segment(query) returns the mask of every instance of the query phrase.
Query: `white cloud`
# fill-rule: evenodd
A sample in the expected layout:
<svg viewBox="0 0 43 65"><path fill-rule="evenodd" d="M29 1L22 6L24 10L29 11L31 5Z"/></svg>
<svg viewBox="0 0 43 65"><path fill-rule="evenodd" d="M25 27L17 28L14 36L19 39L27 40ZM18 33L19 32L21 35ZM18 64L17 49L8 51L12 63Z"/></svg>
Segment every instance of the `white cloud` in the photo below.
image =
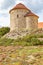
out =
<svg viewBox="0 0 43 65"><path fill-rule="evenodd" d="M20 0L16 0L15 4L16 2L16 4L21 3L25 4L24 3L24 2Z"/></svg>
<svg viewBox="0 0 43 65"><path fill-rule="evenodd" d="M26 0L25 2L26 6L32 10L37 13L41 11L43 8L43 0ZM22 1L23 1L24 0L22 0Z"/></svg>
<svg viewBox="0 0 43 65"><path fill-rule="evenodd" d="M1 16L0 19L0 25L3 26L10 26L10 17L9 16L5 17Z"/></svg>
<svg viewBox="0 0 43 65"><path fill-rule="evenodd" d="M39 14L38 12L39 18L39 22L43 22L43 9Z"/></svg>
<svg viewBox="0 0 43 65"><path fill-rule="evenodd" d="M14 4L15 6L15 0L4 0L3 5L2 3L1 9L8 9L8 8L13 6Z"/></svg>
<svg viewBox="0 0 43 65"><path fill-rule="evenodd" d="M3 1L4 3L4 0L0 0L0 6L1 8Z"/></svg>
<svg viewBox="0 0 43 65"><path fill-rule="evenodd" d="M8 13L8 10L0 10L0 14L7 13Z"/></svg>

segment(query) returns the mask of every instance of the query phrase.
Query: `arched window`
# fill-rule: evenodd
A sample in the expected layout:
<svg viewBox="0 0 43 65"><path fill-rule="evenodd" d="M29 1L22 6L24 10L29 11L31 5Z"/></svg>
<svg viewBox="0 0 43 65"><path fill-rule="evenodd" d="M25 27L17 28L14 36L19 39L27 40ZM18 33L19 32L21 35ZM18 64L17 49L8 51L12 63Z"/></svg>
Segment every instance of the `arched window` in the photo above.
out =
<svg viewBox="0 0 43 65"><path fill-rule="evenodd" d="M19 16L20 15L17 15L17 19Z"/></svg>

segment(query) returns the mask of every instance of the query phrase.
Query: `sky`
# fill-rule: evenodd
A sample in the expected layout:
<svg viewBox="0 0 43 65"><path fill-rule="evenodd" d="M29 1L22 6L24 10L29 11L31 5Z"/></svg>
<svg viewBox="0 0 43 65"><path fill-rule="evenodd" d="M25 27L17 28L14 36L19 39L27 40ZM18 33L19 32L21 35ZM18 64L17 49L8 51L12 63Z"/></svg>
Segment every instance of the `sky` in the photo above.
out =
<svg viewBox="0 0 43 65"><path fill-rule="evenodd" d="M0 0L0 26L10 26L10 14L9 13L10 9L12 9L16 4L21 3L23 4L31 10L31 11L39 16L39 20L37 21L42 22L43 22L43 0Z"/></svg>

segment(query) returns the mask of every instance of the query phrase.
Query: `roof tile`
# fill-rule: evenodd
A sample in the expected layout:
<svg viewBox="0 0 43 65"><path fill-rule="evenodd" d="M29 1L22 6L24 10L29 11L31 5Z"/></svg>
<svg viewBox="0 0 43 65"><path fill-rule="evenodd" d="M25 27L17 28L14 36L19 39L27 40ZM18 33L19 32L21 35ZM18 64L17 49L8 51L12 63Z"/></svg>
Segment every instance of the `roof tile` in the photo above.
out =
<svg viewBox="0 0 43 65"><path fill-rule="evenodd" d="M31 16L35 16L39 18L38 16L30 11L31 12L29 12L24 16L26 17Z"/></svg>
<svg viewBox="0 0 43 65"><path fill-rule="evenodd" d="M11 12L12 10L19 9L25 9L30 11L26 6L20 3L18 4L13 8L9 11Z"/></svg>

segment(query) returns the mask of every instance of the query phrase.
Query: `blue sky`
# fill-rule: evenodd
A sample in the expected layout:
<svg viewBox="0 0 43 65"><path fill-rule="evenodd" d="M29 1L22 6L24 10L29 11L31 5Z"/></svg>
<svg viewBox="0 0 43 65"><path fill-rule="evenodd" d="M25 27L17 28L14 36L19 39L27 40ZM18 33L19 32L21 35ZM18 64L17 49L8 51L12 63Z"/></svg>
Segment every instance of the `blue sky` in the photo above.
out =
<svg viewBox="0 0 43 65"><path fill-rule="evenodd" d="M21 3L22 3L26 6L33 12L39 16L39 22L43 22L43 0L0 0L0 26L10 26L10 17L9 10L15 6L16 4Z"/></svg>

